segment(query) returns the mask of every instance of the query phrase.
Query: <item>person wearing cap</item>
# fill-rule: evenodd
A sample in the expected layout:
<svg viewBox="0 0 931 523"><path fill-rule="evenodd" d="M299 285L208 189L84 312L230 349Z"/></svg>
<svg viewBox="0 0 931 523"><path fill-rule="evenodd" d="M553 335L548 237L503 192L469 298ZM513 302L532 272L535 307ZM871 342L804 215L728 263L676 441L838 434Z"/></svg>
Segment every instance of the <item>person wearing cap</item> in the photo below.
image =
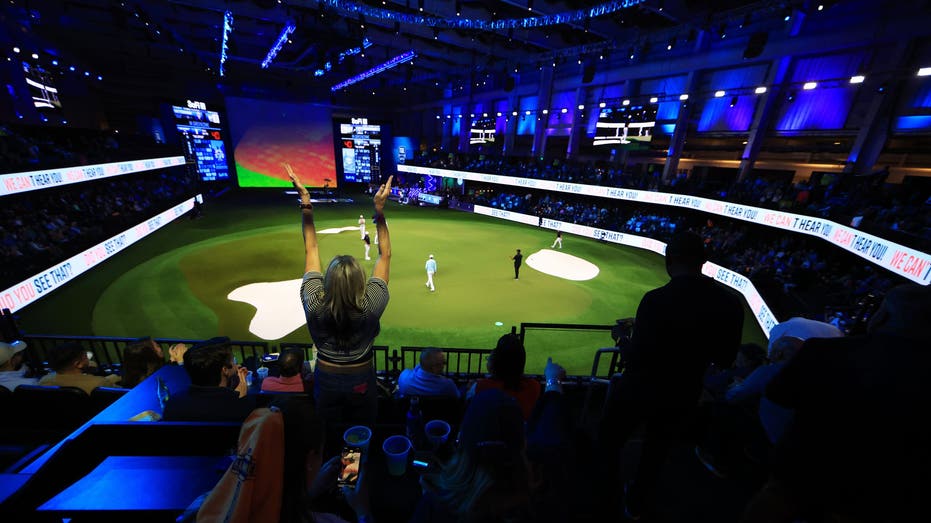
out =
<svg viewBox="0 0 931 523"><path fill-rule="evenodd" d="M431 291L435 291L435 288L433 278L437 271L437 265L433 254L430 254L427 261L426 260L425 269L427 274L427 278L426 285Z"/></svg>
<svg viewBox="0 0 931 523"><path fill-rule="evenodd" d="M366 261L370 261L371 259L370 255L371 241L370 237L367 231L364 231L362 240L364 247L364 257Z"/></svg>
<svg viewBox="0 0 931 523"><path fill-rule="evenodd" d="M639 517L658 482L669 447L686 420L692 415L702 392L703 379L711 362L721 368L729 368L734 361L741 342L744 313L741 302L735 293L701 273L705 260L704 245L700 235L682 230L673 235L666 247L665 262L670 282L645 294L637 310L629 351L623 355L625 371L607 401L599 435L603 450L610 453L612 460L619 458L620 450L637 427L645 423L647 430L635 480L628 485L625 506L627 516L634 519ZM610 463L608 469L616 469L618 464Z"/></svg>
<svg viewBox="0 0 931 523"><path fill-rule="evenodd" d="M768 400L795 411L795 418L774 451L772 479L745 510L744 521L759 521L777 512L787 521L811 517L834 521L921 521L927 519L926 493L929 486L931 427L926 420L931 404L931 287L907 283L890 290L869 323L865 335L836 338L809 338L771 381L765 393Z"/></svg>
<svg viewBox="0 0 931 523"><path fill-rule="evenodd" d="M772 328L769 334L769 343L768 352L771 353L775 342L784 336L789 336L803 341L812 338L836 338L844 335L840 329L832 324L802 317L794 317L779 323Z"/></svg>
<svg viewBox="0 0 931 523"><path fill-rule="evenodd" d="M34 385L38 383L38 378L30 378L24 377L24 356L23 351L27 348L27 344L22 341L18 340L10 343L0 342L0 385L12 391L19 385Z"/></svg>
<svg viewBox="0 0 931 523"><path fill-rule="evenodd" d="M366 226L366 222L364 217L365 216L360 214L358 222L359 227L360 231L360 239L364 239Z"/></svg>
<svg viewBox="0 0 931 523"><path fill-rule="evenodd" d="M90 368L90 361L84 348L76 342L68 342L56 347L47 354L49 365L54 372L41 378L37 384L47 386L64 386L81 388L89 395L96 387L117 387L121 379L119 375L113 374L106 376L98 376L84 373Z"/></svg>

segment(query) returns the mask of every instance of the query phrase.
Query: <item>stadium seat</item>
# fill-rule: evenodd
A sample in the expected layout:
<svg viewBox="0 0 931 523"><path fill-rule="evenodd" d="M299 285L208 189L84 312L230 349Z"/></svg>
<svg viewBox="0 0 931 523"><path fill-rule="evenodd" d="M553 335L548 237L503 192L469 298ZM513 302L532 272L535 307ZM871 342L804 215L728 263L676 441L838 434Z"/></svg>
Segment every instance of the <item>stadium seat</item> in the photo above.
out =
<svg viewBox="0 0 931 523"><path fill-rule="evenodd" d="M19 427L37 430L44 430L65 433L72 431L88 420L92 414L90 396L80 389L75 387L43 386L32 385L19 385L12 394L14 416L9 419L14 419Z"/></svg>
<svg viewBox="0 0 931 523"><path fill-rule="evenodd" d="M92 391L90 396L91 410L91 415L95 415L103 410L126 394L131 389L104 387L97 387Z"/></svg>

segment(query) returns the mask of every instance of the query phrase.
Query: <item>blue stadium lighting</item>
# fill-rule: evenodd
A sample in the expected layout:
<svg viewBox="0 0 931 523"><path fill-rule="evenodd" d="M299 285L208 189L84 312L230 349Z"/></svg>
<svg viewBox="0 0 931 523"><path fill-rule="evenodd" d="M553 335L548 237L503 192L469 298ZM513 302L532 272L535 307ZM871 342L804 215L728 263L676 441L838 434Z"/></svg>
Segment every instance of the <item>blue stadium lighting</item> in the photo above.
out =
<svg viewBox="0 0 931 523"><path fill-rule="evenodd" d="M58 66L59 64L60 63L56 60L52 60L51 63L54 66Z"/></svg>
<svg viewBox="0 0 931 523"><path fill-rule="evenodd" d="M502 19L489 21L462 17L460 9L456 9L455 18L441 18L424 15L423 2L419 2L418 13L405 13L371 6L349 0L321 0L319 3L336 10L370 19L375 19L412 25L418 25L438 28L495 31L510 29L530 29L578 22L607 15L642 4L647 0L617 0L607 1L595 6L546 15L534 16L523 18Z"/></svg>
<svg viewBox="0 0 931 523"><path fill-rule="evenodd" d="M102 81L102 76L97 76L97 80L99 81Z"/></svg>
<svg viewBox="0 0 931 523"><path fill-rule="evenodd" d="M277 55L287 41L290 34L294 32L296 26L294 22L288 21L278 38L267 54L261 65L262 68L268 68L268 67Z"/></svg>
<svg viewBox="0 0 931 523"><path fill-rule="evenodd" d="M228 56L228 41L232 31L234 18L231 11L227 10L224 15L224 21L220 59L219 68L219 73L221 77L225 75L225 68L224 66Z"/></svg>
<svg viewBox="0 0 931 523"><path fill-rule="evenodd" d="M417 54L412 50L410 50L368 70L331 87L331 91L334 92L371 77L414 59Z"/></svg>
<svg viewBox="0 0 931 523"><path fill-rule="evenodd" d="M69 71L74 72L76 70L75 66L70 66L69 69Z"/></svg>

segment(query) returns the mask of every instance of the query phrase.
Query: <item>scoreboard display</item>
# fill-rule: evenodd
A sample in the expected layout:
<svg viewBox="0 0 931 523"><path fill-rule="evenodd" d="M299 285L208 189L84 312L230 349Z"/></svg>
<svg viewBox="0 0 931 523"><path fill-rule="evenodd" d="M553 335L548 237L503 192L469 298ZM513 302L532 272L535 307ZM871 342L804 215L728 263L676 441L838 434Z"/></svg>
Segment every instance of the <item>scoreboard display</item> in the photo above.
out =
<svg viewBox="0 0 931 523"><path fill-rule="evenodd" d="M343 178L345 182L356 182L369 183L380 180L381 174L381 148L382 130L381 125L369 123L367 118L352 118L347 122L339 122L340 148L342 162Z"/></svg>
<svg viewBox="0 0 931 523"><path fill-rule="evenodd" d="M171 106L175 125L181 137L186 159L195 163L201 180L209 182L229 179L229 173L219 113L207 110L206 103L188 100L185 106Z"/></svg>

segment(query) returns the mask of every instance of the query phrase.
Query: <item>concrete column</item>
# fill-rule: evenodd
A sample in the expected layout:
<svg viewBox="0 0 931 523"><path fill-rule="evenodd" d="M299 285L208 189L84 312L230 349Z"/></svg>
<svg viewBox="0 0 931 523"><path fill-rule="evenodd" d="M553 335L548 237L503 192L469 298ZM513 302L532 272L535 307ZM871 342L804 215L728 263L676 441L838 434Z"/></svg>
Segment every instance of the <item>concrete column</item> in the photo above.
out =
<svg viewBox="0 0 931 523"><path fill-rule="evenodd" d="M784 98L784 89L782 85L790 75L791 66L793 62L793 57L789 56L777 59L772 63L765 81L768 91L761 95L750 129L747 144L742 154L739 168L738 179L742 180L750 174L773 117Z"/></svg>
<svg viewBox="0 0 931 523"><path fill-rule="evenodd" d="M663 170L662 179L666 181L673 179L676 175L678 171L678 165L685 142L688 130L692 108L696 102L692 100L680 101L680 108L676 122L675 129L668 148L666 160ZM697 79L699 75L699 71L693 71L688 74L686 85L685 93L692 93L696 88Z"/></svg>
<svg viewBox="0 0 931 523"><path fill-rule="evenodd" d="M876 163L886 143L891 127L891 120L894 115L895 104L905 84L904 77L894 77L888 78L869 79L859 87L875 90L863 125L861 126L847 159L843 173L856 175L872 173L875 169ZM900 43L893 48L888 56L882 58L883 63L905 65L914 41ZM878 86L885 84L883 92L878 92Z"/></svg>
<svg viewBox="0 0 931 523"><path fill-rule="evenodd" d="M535 128L534 138L532 152L534 156L538 156L542 155L545 149L546 137L546 129L549 119L549 115L542 114L542 109L550 109L550 104L553 86L553 78L552 69L544 67L541 71L538 92L538 105L535 116L540 118Z"/></svg>

